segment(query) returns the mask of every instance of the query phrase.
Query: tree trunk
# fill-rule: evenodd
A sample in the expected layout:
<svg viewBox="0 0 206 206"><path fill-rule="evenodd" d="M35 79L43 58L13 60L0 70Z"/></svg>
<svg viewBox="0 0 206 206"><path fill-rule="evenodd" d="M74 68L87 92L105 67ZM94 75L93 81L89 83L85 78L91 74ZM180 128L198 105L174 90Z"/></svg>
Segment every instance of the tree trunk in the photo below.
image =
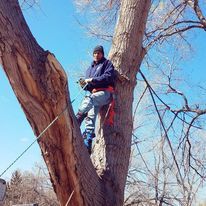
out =
<svg viewBox="0 0 206 206"><path fill-rule="evenodd" d="M100 121L101 128L98 128L98 139L94 149L96 154L93 159L94 164L102 178L108 187L108 192L112 187L113 195L115 196L113 205L122 205L124 194L124 190L128 169L131 147L132 130L133 130L132 112L133 94L136 83L136 76L143 58L144 56L144 50L142 47L143 36L145 28L148 12L151 4L150 0L141 1L135 0L122 0L119 18L117 23L109 56L118 72L118 76L122 75L121 81L117 78L115 93L115 107L114 109L115 113L114 124L112 127L105 124L104 111L102 116L101 114Z"/></svg>
<svg viewBox="0 0 206 206"><path fill-rule="evenodd" d="M116 93L116 113L115 122L113 127L104 127L100 131L101 139L105 141L105 151L99 154L94 158L95 168L93 165L83 143L78 125L76 121L70 101L66 75L61 66L55 58L53 54L43 50L38 44L32 35L26 23L21 11L17 0L0 0L0 55L2 64L5 72L16 95L36 136L40 134L55 117L59 114L67 107L67 109L48 131L38 140L42 153L43 157L47 165L53 186L61 205L65 205L72 193L69 205L74 206L92 205L118 206L123 204L124 190L128 167L130 153L132 130L132 110L133 92L136 81L136 74L141 63L142 39L150 1L136 0L123 0L121 4L121 8L119 20L117 24L110 56L118 71L128 76L129 81L117 82Z"/></svg>

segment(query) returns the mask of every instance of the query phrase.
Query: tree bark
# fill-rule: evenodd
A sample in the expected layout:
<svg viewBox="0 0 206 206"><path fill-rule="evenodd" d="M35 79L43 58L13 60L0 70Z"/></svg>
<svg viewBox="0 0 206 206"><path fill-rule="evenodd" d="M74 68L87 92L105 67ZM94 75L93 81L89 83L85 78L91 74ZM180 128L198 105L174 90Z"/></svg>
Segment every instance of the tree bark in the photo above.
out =
<svg viewBox="0 0 206 206"><path fill-rule="evenodd" d="M123 205L124 190L128 167L130 153L132 130L132 110L133 92L136 82L136 74L141 63L142 41L145 24L150 4L149 0L145 1L141 0L122 0L120 15L116 28L110 56L118 71L128 77L129 81L121 82L117 81L116 94L116 114L114 126L110 127L104 126L99 133L104 143L106 150L94 158L95 168L93 165L83 143L78 125L74 115L69 95L66 75L63 69L59 63L51 53L42 49L38 44L29 29L23 16L17 0L0 0L0 57L4 70L30 124L37 137L51 121L67 107L67 109L59 119L38 141L42 152L43 157L47 165L53 186L61 205L65 205L71 194L73 194L69 205L76 206L96 205L115 206Z"/></svg>
<svg viewBox="0 0 206 206"><path fill-rule="evenodd" d="M132 115L133 92L136 85L136 76L144 56L145 49L142 46L143 36L145 28L148 12L151 4L150 0L141 1L135 0L122 0L119 18L117 23L109 56L113 63L118 73L118 77L121 74L124 79L120 81L117 77L115 92L115 113L114 124L112 127L105 124L105 116L106 111L103 111L103 114L100 118L100 128L98 128L98 140L95 145L94 149L96 154L93 159L94 164L103 180L109 189L107 191L113 190L113 197L115 194L113 205L122 205L124 194L124 189L126 181L131 149L131 143L133 126Z"/></svg>
<svg viewBox="0 0 206 206"><path fill-rule="evenodd" d="M60 118L41 138L39 142L43 157L47 165L53 186L61 205L65 205L73 189L75 192L69 205L98 205L98 202L101 202L101 190L98 177L85 148L84 147L79 128L76 122L70 102L69 94L67 86L67 78L61 66L52 54L44 50L39 46L29 30L19 7L18 1L10 0L2 0L0 3L0 34L1 38L0 45L2 64L6 74L15 93L37 137L57 115L68 105L68 109ZM97 194L100 199L91 199L91 194Z"/></svg>

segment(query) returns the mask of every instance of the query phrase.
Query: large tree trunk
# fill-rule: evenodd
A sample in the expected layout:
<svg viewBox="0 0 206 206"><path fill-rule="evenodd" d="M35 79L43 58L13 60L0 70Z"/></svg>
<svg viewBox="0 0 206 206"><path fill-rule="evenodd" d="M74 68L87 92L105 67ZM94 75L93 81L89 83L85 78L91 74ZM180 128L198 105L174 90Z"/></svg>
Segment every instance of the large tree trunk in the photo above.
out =
<svg viewBox="0 0 206 206"><path fill-rule="evenodd" d="M93 159L94 164L109 188L107 191L112 188L115 196L113 205L121 205L123 201L124 191L128 169L131 148L131 144L133 125L132 114L133 92L136 85L136 76L143 58L144 56L144 50L142 47L143 36L147 17L150 6L150 0L141 1L135 0L122 0L119 18L117 23L109 56L118 72L118 76L122 75L121 81L117 78L115 93L115 107L114 109L115 113L114 124L112 127L105 124L104 112L100 119L101 128L98 129L98 140L95 146L95 152L99 155L95 155Z"/></svg>
<svg viewBox="0 0 206 206"><path fill-rule="evenodd" d="M80 205L92 205L119 206L123 204L124 190L130 153L132 130L132 110L133 92L135 84L135 77L141 62L142 39L150 1L136 0L123 0L121 4L120 18L117 25L110 56L118 71L128 76L130 80L122 83L117 82L116 93L116 114L114 127L110 128L106 127L100 130L101 138L105 140L106 150L96 156L94 160L95 168L93 165L83 143L78 125L76 121L70 101L66 75L61 66L52 54L44 50L39 46L29 30L21 11L17 0L0 0L0 56L4 70L34 132L38 136L50 122L68 106L67 110L41 138L39 142L43 157L47 165L53 186L61 205L65 205L71 193L73 194L69 205L77 206Z"/></svg>

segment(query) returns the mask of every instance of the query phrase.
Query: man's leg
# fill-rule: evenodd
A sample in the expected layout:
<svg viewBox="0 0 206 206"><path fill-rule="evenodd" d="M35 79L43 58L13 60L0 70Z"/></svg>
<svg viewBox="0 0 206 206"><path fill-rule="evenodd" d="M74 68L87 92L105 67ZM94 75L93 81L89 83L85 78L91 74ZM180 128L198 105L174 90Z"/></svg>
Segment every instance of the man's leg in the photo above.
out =
<svg viewBox="0 0 206 206"><path fill-rule="evenodd" d="M89 111L91 109L96 106L98 107L101 106L105 105L109 103L111 99L111 93L107 91L101 91L94 93L88 96L85 96L85 97L82 102L80 106L77 115L76 113L77 120L79 124L80 126L82 122L87 115L87 114Z"/></svg>
<svg viewBox="0 0 206 206"><path fill-rule="evenodd" d="M87 115L87 112L91 109L93 105L92 104L90 94L89 96L85 96L80 106L77 114L76 115L77 121L79 125L80 127L81 125L81 124Z"/></svg>
<svg viewBox="0 0 206 206"><path fill-rule="evenodd" d="M89 154L91 154L92 145L92 141L95 136L95 123L97 115L99 111L99 108L101 108L96 106L89 110L89 111L85 120L85 130L83 134L84 142L84 143L88 150Z"/></svg>
<svg viewBox="0 0 206 206"><path fill-rule="evenodd" d="M88 150L89 154L91 154L92 145L92 141L95 136L95 124L97 115L101 107L101 106L105 105L109 103L111 98L111 94L109 92L101 91L99 92L97 92L91 95L91 101L93 105L93 106L88 112L87 116L85 120L85 131L83 136L84 138L84 142Z"/></svg>
<svg viewBox="0 0 206 206"><path fill-rule="evenodd" d="M91 131L93 133L94 133L95 127L95 123L97 115L101 107L109 103L111 99L111 93L107 91L100 91L92 94L91 95L88 101L85 101L83 105L84 105L85 111L87 112L87 116L85 120L85 126L86 130Z"/></svg>

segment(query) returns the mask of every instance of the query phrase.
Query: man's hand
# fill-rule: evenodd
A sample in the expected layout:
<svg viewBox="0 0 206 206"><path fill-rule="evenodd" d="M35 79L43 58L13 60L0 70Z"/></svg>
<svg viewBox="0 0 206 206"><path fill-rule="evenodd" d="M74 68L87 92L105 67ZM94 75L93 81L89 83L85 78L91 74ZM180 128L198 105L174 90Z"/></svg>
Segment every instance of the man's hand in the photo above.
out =
<svg viewBox="0 0 206 206"><path fill-rule="evenodd" d="M92 82L92 78L88 78L90 79L85 79L85 83L88 83Z"/></svg>
<svg viewBox="0 0 206 206"><path fill-rule="evenodd" d="M82 88L86 85L86 83L84 79L82 78L81 78L76 82L79 83Z"/></svg>
<svg viewBox="0 0 206 206"><path fill-rule="evenodd" d="M84 88L86 84L90 83L91 81L92 83L92 78L84 79L80 78L77 83L79 83L82 88Z"/></svg>

